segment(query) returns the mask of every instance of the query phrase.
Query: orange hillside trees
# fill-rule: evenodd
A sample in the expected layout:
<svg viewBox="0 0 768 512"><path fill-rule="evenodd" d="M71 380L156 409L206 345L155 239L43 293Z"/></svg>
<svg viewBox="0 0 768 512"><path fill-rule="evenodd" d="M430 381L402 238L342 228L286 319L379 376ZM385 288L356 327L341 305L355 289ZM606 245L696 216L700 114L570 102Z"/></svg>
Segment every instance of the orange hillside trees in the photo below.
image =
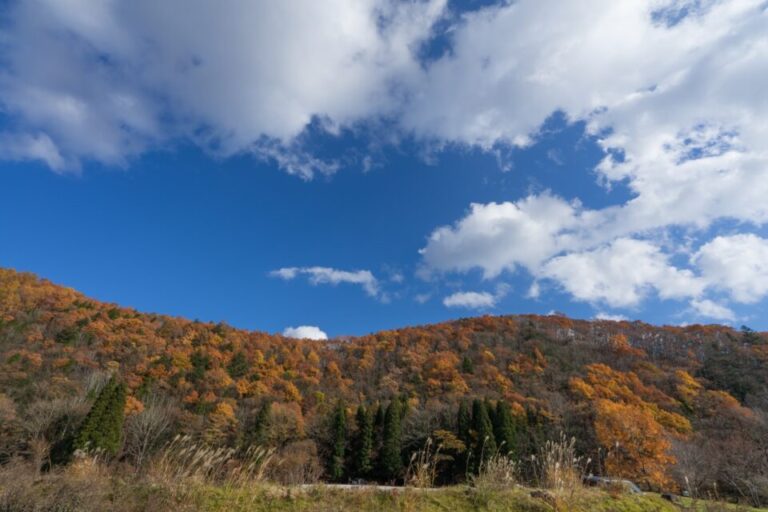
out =
<svg viewBox="0 0 768 512"><path fill-rule="evenodd" d="M609 475L629 478L653 487L664 487L670 484L668 469L676 461L670 453L670 437L683 436L691 431L691 424L686 418L675 412L661 408L660 402L671 407L679 403L653 386L645 385L634 372L621 372L602 364L586 365L587 378L574 377L570 381L571 392L592 410L594 432L598 442L607 454L604 462L605 470Z"/></svg>

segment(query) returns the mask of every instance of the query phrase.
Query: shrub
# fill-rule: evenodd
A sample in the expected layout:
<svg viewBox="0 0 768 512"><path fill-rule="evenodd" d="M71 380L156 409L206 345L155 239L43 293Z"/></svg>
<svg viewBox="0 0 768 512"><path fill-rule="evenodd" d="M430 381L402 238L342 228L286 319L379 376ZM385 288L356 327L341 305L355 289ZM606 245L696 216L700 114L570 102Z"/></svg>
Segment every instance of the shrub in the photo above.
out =
<svg viewBox="0 0 768 512"><path fill-rule="evenodd" d="M572 494L583 487L583 479L586 472L586 468L591 461L590 459L584 460L576 455L575 447L576 441L574 437L569 439L563 434L558 441L547 441L539 450L538 454L532 457L533 467L537 482L540 487L567 494Z"/></svg>

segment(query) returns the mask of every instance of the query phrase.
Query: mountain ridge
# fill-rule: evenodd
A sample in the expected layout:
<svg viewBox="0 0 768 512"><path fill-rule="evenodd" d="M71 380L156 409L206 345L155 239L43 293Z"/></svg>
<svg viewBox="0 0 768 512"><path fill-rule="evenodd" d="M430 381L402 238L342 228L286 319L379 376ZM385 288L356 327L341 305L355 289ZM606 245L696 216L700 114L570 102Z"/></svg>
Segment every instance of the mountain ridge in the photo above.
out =
<svg viewBox="0 0 768 512"><path fill-rule="evenodd" d="M212 323L148 313L92 300L76 291L26 273L0 268L0 398L18 425L0 447L0 461L29 445L24 425L40 406L75 400L69 415L78 418L93 392L93 383L115 374L126 385L126 422L150 409L160 396L173 410L171 432L192 436L217 445L238 446L250 439L264 405L271 403L268 442L280 453L296 449L297 443L311 443L310 457L320 468L332 449L327 420L338 403L376 408L399 399L406 406L402 434L403 460L420 448L428 437L456 430L456 409L463 400L476 399L509 405L519 427L513 451L520 456L531 456L544 441L566 434L577 439L579 452L597 462L595 471L634 479L649 488L680 487L694 474L702 474L700 486L717 484L721 491L737 494L742 486L768 494L762 483L768 471L768 345L765 334L718 325L656 326L635 321L577 320L557 315L482 316L325 341L299 340ZM52 444L61 433L50 424L46 433Z"/></svg>

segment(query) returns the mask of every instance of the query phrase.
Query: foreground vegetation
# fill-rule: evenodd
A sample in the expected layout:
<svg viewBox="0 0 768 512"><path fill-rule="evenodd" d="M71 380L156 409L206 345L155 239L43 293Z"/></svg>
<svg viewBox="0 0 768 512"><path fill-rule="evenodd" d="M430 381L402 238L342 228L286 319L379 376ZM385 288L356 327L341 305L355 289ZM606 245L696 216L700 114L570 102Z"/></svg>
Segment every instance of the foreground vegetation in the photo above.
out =
<svg viewBox="0 0 768 512"><path fill-rule="evenodd" d="M120 496L121 489L134 488L137 497L167 497L167 481L208 482L200 488L204 500L234 500L231 489L240 489L244 482L274 482L294 492L300 484L360 481L425 487L467 485L474 489L466 496L453 488L428 495L478 497L477 490L489 489L488 496L507 493L515 483L562 492L566 486L576 493L585 474L630 479L648 491L684 493L697 497L718 497L751 506L768 505L768 344L765 334L719 326L656 327L634 322L577 321L560 316L483 317L325 342L291 339L214 324L143 313L94 300L31 275L0 269L0 471L30 468L30 489L77 493L69 476L82 470L82 454L97 454L105 496ZM192 452L202 466L189 465ZM154 481L131 476L154 474Z"/></svg>
<svg viewBox="0 0 768 512"><path fill-rule="evenodd" d="M673 503L656 494L629 494L613 490L586 488L546 491L513 485L487 487L479 486L455 486L427 489L414 487L389 489L368 487L340 488L323 484L308 486L281 486L260 481L238 482L214 482L187 476L182 479L175 479L151 473L147 475L115 474L115 470L92 460L82 460L66 468L41 475L28 465L7 466L0 470L0 509L4 512L94 512L98 511L131 512L165 510L214 512L363 511L451 511L455 512L474 511L545 512L560 511L583 512L753 512L759 509L710 501L679 500Z"/></svg>

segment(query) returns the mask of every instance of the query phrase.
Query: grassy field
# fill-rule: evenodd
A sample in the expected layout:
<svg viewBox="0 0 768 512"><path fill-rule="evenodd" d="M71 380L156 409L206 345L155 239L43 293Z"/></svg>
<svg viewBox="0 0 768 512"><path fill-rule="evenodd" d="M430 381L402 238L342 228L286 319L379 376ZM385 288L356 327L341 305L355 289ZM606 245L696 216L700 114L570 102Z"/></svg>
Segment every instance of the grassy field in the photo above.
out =
<svg viewBox="0 0 768 512"><path fill-rule="evenodd" d="M120 467L101 464L94 459L86 459L78 463L46 473L35 471L29 463L17 463L0 466L0 512L157 512L161 511L244 512L321 512L325 511L376 512L458 512L481 511L539 512L756 512L758 509L711 501L696 501L680 498L673 503L654 493L636 494L585 487L578 483L555 491L530 488L511 484L499 485L488 479L477 479L475 487L465 485L435 488L366 486L312 485L282 486L259 480L212 480L188 475L180 477L157 471L121 471Z"/></svg>
<svg viewBox="0 0 768 512"><path fill-rule="evenodd" d="M597 489L582 489L570 494L560 494L520 487L505 489L479 489L461 486L432 489L405 488L382 490L374 489L341 489L330 486L285 487L263 484L241 487L219 486L190 482L172 486L165 483L152 483L144 479L101 478L94 474L68 475L64 478L60 476L45 476L33 481L0 481L0 512L91 512L108 510L118 512L159 511L247 512L330 511L376 512L399 511L449 512L480 511L542 512L553 511L586 512L681 512L753 512L759 509L713 502L683 500L674 504L655 494L632 495L628 494L613 495Z"/></svg>
<svg viewBox="0 0 768 512"><path fill-rule="evenodd" d="M655 494L631 495L612 495L600 490L584 489L571 496L559 495L531 489L519 488L504 490L483 491L462 486L433 490L408 489L395 491L355 490L341 490L319 487L308 490L271 488L257 490L232 490L210 489L198 495L200 510L223 512L228 511L394 511L455 512L472 511L545 512L550 511L590 512L678 512L682 511L699 512L756 511L756 509L721 503L685 500L673 504Z"/></svg>
<svg viewBox="0 0 768 512"><path fill-rule="evenodd" d="M409 490L384 492L376 491L357 491L316 488L306 492L299 492L288 490L276 495L268 491L255 495L248 492L222 492L202 493L201 498L201 510L220 511L379 511L422 511L426 512L469 511L500 511L543 512L556 510L608 512L667 511L673 512L681 509L656 496L626 496L612 497L603 492L589 491L571 499L549 495L545 498L531 496L531 490L523 489L500 490L483 492L465 487L451 487L435 491Z"/></svg>

